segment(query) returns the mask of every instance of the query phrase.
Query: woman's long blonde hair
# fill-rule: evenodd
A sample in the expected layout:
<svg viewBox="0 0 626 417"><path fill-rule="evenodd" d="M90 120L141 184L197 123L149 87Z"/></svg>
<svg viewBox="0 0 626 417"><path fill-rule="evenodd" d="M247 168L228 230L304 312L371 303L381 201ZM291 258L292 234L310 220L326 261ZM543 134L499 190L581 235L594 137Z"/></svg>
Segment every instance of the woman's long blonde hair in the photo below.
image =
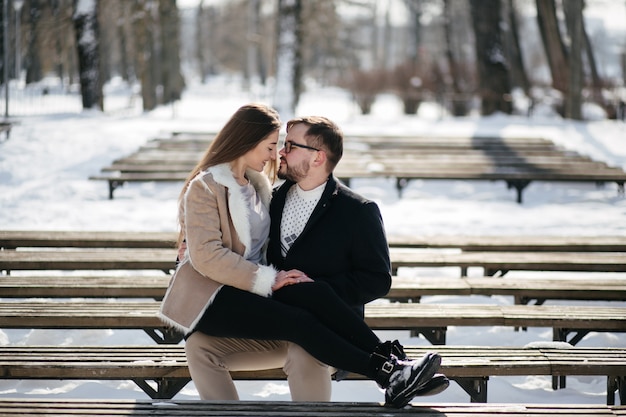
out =
<svg viewBox="0 0 626 417"><path fill-rule="evenodd" d="M229 163L242 156L265 139L272 133L280 129L281 123L277 111L266 105L253 103L240 107L231 117L215 137L198 163L189 174L179 196L179 204L182 204L183 199L190 182L201 172L212 166L224 163ZM277 159L271 159L265 167L265 171L272 183L275 181L278 167ZM178 244L182 243L183 233L182 227L179 234Z"/></svg>

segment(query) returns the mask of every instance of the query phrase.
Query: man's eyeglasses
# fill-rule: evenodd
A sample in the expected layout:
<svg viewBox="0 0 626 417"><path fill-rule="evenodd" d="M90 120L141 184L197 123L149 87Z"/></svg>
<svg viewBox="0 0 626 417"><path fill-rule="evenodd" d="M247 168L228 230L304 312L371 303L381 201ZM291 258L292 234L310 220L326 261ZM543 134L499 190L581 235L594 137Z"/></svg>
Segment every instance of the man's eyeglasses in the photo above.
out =
<svg viewBox="0 0 626 417"><path fill-rule="evenodd" d="M295 147L316 151L320 151L320 149L300 144L290 141L286 141L284 147L285 153L290 153L293 147Z"/></svg>

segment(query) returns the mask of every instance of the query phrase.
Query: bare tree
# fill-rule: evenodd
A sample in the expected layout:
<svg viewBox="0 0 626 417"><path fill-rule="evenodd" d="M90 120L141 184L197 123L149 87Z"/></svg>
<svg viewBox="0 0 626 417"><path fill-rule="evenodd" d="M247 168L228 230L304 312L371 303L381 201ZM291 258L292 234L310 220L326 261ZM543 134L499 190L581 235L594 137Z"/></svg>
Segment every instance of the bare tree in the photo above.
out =
<svg viewBox="0 0 626 417"><path fill-rule="evenodd" d="M76 41L78 53L79 75L81 88L82 104L84 109L91 109L96 108L103 109L103 93L102 89L103 83L100 74L99 38L98 33L98 1L82 0L75 0L73 18L76 35Z"/></svg>
<svg viewBox="0 0 626 417"><path fill-rule="evenodd" d="M552 78L552 84L554 88L562 92L566 92L569 84L569 68L568 64L567 51L563 42L558 23L556 11L556 5L554 0L536 0L538 24L541 36L549 65Z"/></svg>
<svg viewBox="0 0 626 417"><path fill-rule="evenodd" d="M133 4L132 17L133 37L135 42L137 75L141 83L141 92L144 110L152 110L157 107L156 84L153 70L154 50L153 52L154 38L152 30L152 17L150 7L146 0L134 0Z"/></svg>
<svg viewBox="0 0 626 417"><path fill-rule="evenodd" d="M584 38L583 35L583 17L582 13L583 5L583 0L570 0L563 3L565 13L567 30L569 35L570 43L568 58L569 67L570 71L569 76L567 93L565 98L564 117L578 120L582 120L582 100L583 78L583 68L582 55Z"/></svg>
<svg viewBox="0 0 626 417"><path fill-rule="evenodd" d="M117 36L119 43L120 55L119 72L122 78L127 81L135 81L133 61L132 57L134 56L134 45L132 41L132 30L131 25L132 21L131 17L132 13L132 3L128 1L122 1L120 5L118 19L116 20L117 32Z"/></svg>
<svg viewBox="0 0 626 417"><path fill-rule="evenodd" d="M30 0L26 7L28 18L29 30L28 46L25 64L26 72L26 83L32 83L40 81L43 76L39 45L40 45L41 31L40 25L41 17L40 0Z"/></svg>
<svg viewBox="0 0 626 417"><path fill-rule="evenodd" d="M162 48L161 59L161 81L163 88L162 103L170 103L180 99L184 86L184 80L180 71L180 57L179 52L180 48L179 21L178 10L176 6L176 0L159 0L159 19L161 30L161 44Z"/></svg>
<svg viewBox="0 0 626 417"><path fill-rule="evenodd" d="M518 17L514 2L514 0L508 0L507 5L509 30L507 32L508 46L507 50L511 66L510 65L512 85L521 88L527 96L531 96L530 89L531 89L530 82L528 78L521 50L518 23Z"/></svg>
<svg viewBox="0 0 626 417"><path fill-rule="evenodd" d="M276 81L273 104L276 109L287 118L294 114L298 103L301 90L302 64L301 54L302 50L302 0L278 0L278 6L277 55L275 77Z"/></svg>
<svg viewBox="0 0 626 417"><path fill-rule="evenodd" d="M452 22L455 21L450 0L443 0L443 20L445 43L445 55L448 66L449 78L450 82L452 102L452 114L456 116L462 116L467 114L468 110L468 105L467 100L463 98L467 93L463 87L468 84L463 82L464 77L461 65L457 60L454 50L453 33Z"/></svg>
<svg viewBox="0 0 626 417"><path fill-rule="evenodd" d="M472 18L476 41L476 56L479 78L481 105L481 114L488 115L498 111L510 114L512 109L510 81L508 67L505 56L501 30L501 13L500 0L470 0Z"/></svg>

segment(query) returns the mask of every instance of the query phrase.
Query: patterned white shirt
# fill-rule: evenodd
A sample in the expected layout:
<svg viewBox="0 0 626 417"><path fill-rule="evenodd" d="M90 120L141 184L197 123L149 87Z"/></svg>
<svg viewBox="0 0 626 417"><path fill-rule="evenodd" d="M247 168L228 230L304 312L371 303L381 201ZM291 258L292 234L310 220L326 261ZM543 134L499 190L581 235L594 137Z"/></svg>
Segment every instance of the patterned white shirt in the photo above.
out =
<svg viewBox="0 0 626 417"><path fill-rule="evenodd" d="M282 256L285 256L294 242L302 232L309 218L323 193L326 183L323 184L311 190L306 191L301 189L297 183L288 190L282 216L280 233L281 237L281 250Z"/></svg>

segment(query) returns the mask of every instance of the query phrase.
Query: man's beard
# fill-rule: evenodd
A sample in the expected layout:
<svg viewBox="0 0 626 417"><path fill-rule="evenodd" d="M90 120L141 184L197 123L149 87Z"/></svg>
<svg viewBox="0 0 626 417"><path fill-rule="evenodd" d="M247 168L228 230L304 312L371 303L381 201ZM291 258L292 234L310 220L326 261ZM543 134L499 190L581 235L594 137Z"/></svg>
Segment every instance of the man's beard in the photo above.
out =
<svg viewBox="0 0 626 417"><path fill-rule="evenodd" d="M279 170L277 176L281 179L292 181L296 183L305 178L310 168L310 164L306 161L304 161L298 166L290 166L285 163Z"/></svg>

